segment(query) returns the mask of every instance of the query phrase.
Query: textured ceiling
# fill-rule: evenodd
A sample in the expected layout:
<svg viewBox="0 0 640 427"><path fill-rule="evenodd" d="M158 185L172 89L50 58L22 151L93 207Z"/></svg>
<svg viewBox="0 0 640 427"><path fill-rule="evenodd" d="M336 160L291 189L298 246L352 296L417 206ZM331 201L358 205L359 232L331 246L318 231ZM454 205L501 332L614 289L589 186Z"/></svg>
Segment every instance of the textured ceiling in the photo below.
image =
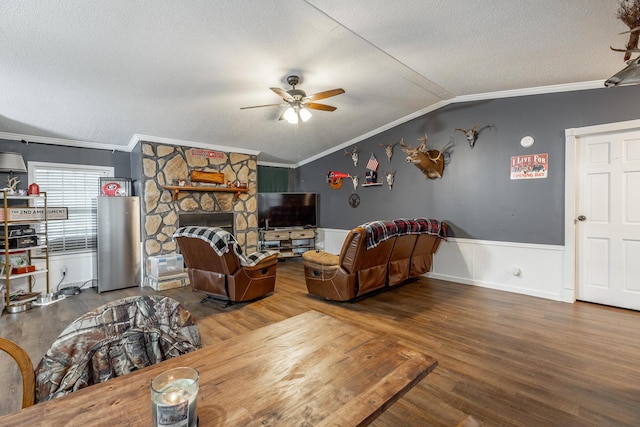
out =
<svg viewBox="0 0 640 427"><path fill-rule="evenodd" d="M446 101L472 95L557 85L598 85L624 66L621 54L610 51L609 46L623 47L627 37L617 34L628 29L616 16L618 2L610 0L547 0L525 1L503 0L404 0L398 3L385 0L235 0L231 1L191 0L180 1L160 0L1 0L0 5L0 138L23 137L31 141L127 150L138 138L216 148L223 146L260 153L258 159L265 164L298 164L429 110ZM281 100L268 88L274 86L289 90L284 77L295 72L303 77L299 88L309 94L340 87L347 93L320 101L338 108L335 112L314 111L311 121L295 126L279 120L281 107L240 110L245 106L277 103Z"/></svg>

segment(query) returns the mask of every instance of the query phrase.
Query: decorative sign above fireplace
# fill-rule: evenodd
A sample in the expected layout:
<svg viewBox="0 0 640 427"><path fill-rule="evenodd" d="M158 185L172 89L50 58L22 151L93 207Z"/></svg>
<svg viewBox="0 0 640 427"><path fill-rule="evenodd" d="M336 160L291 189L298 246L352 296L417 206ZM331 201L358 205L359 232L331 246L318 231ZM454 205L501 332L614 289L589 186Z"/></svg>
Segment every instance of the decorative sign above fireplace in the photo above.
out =
<svg viewBox="0 0 640 427"><path fill-rule="evenodd" d="M226 153L218 151L204 149L192 148L190 150L190 155L195 157L199 157L214 158L222 159L226 158Z"/></svg>

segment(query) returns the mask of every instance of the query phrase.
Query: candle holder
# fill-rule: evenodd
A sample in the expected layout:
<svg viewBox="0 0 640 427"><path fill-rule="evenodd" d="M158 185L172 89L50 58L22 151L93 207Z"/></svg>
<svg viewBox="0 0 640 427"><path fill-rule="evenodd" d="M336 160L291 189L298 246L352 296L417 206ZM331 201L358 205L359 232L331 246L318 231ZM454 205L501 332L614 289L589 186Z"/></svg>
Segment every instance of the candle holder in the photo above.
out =
<svg viewBox="0 0 640 427"><path fill-rule="evenodd" d="M152 418L154 427L194 427L198 425L197 408L197 399L199 387L199 375L197 370L189 367L178 367L166 371L154 378L151 383Z"/></svg>

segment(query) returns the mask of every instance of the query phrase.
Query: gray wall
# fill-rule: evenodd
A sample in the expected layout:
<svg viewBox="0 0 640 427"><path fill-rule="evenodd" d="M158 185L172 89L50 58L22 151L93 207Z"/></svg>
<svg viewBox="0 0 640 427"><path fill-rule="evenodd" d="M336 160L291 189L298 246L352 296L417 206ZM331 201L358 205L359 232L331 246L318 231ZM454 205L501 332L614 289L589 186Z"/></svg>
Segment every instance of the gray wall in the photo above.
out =
<svg viewBox="0 0 640 427"><path fill-rule="evenodd" d="M109 166L114 167L114 173L115 177L132 178L131 171L131 157L129 153L116 151L81 148L61 146L47 144L31 143L26 144L19 141L0 140L0 152L17 152L22 154L25 162L32 161L71 164L103 166ZM22 174L15 174L22 181L18 186L19 189L27 188L27 173ZM4 187L6 184L7 173L0 173L0 187Z"/></svg>
<svg viewBox="0 0 640 427"><path fill-rule="evenodd" d="M640 94L640 86L609 88L453 104L396 127L357 144L360 159L356 168L343 149L297 169L295 190L320 193L319 225L326 228L348 229L370 220L426 216L449 222L451 236L484 240L564 245L564 193L565 129L636 119L640 116L637 105ZM395 147L391 165L396 172L392 191L386 186L358 188L357 193L361 201L358 208L350 208L348 198L354 189L348 178L339 190L332 190L326 182L327 171L332 170L359 175L362 183L368 157L373 152L380 163L378 181L384 181L384 172L390 165L380 145L401 140L415 148L426 131L428 135L428 146L439 149L454 138L454 145L442 179L429 180L414 166L405 162L405 155L399 146ZM549 153L549 173L546 179L510 180L510 159L513 155ZM483 128L474 148L470 149L462 133L454 132L454 128L471 128L476 123ZM520 139L527 135L533 136L536 143L530 148L520 147Z"/></svg>

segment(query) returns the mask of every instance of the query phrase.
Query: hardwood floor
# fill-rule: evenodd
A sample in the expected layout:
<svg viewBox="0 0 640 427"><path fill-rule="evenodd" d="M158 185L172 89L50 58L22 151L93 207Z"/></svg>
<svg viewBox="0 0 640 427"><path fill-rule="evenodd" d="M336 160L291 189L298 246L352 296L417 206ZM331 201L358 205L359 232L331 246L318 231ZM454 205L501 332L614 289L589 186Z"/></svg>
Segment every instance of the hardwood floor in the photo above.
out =
<svg viewBox="0 0 640 427"><path fill-rule="evenodd" d="M301 261L289 260L278 265L276 292L258 301L226 307L218 302L199 303L203 295L184 288L160 292L182 302L197 318L205 346L312 309L356 323L363 328L393 337L405 345L414 347L438 359L439 366L374 422L374 426L452 426L469 414L485 426L640 426L640 313L585 303L570 304L432 279L422 278L393 290L352 304L326 302L307 295ZM3 313L0 319L0 335L15 341L28 352L35 366L62 329L81 314L111 300L141 293L154 293L146 287L97 294L92 288L58 303L17 314ZM0 382L3 392L0 402L0 414L19 409L21 393L17 368L11 359L3 353L0 357Z"/></svg>

